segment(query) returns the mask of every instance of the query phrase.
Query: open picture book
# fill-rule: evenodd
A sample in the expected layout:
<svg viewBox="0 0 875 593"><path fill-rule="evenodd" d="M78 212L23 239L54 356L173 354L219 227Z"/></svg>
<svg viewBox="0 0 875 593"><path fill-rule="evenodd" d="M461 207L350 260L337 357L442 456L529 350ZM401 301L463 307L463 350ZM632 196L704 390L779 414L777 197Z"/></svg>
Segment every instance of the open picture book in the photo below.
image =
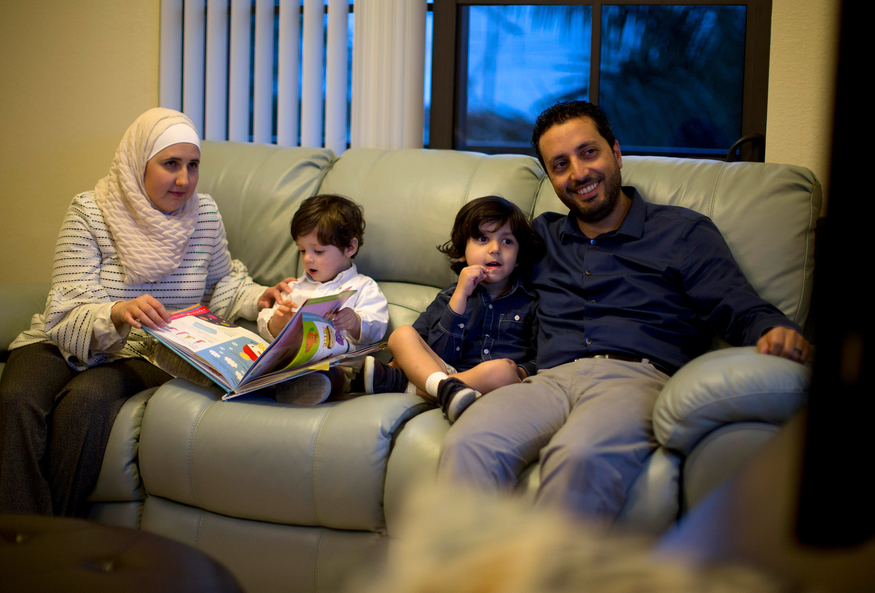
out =
<svg viewBox="0 0 875 593"><path fill-rule="evenodd" d="M173 313L171 322L160 330L144 329L170 350L227 391L225 400L319 370L326 370L342 361L368 354L384 347L383 342L356 349L343 332L335 329L331 320L335 314L355 291L347 291L340 294L311 299L304 302L270 345L264 339L251 331L220 318L200 304ZM160 345L156 355L156 364L167 370L166 360L159 360Z"/></svg>

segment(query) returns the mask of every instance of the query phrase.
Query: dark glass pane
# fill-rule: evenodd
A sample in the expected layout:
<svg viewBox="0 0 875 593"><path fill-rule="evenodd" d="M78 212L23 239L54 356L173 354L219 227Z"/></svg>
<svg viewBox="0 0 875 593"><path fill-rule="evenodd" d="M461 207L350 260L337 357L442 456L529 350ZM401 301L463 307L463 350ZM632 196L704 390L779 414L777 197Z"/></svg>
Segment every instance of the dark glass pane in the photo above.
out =
<svg viewBox="0 0 875 593"><path fill-rule="evenodd" d="M590 64L591 6L472 6L462 11L467 35L462 41L467 45L467 89L460 101L458 148L487 149L500 146L504 150L527 150L535 118L544 109L561 99L585 99L588 95Z"/></svg>
<svg viewBox="0 0 875 593"><path fill-rule="evenodd" d="M672 154L724 154L741 133L746 6L603 6L602 12L601 61L599 103L612 122L616 136L624 151Z"/></svg>

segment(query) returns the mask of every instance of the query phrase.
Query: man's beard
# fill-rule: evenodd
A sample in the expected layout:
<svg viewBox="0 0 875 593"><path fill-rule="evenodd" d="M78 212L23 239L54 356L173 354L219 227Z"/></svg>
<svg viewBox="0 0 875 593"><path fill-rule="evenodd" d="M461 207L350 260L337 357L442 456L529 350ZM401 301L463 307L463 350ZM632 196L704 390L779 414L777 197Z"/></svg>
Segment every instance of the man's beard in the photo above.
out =
<svg viewBox="0 0 875 593"><path fill-rule="evenodd" d="M602 183L603 197L594 203L582 204L567 196L577 189L592 183L595 179L590 179L569 188L568 192L561 192L560 197L561 201L571 210L580 221L587 223L598 222L609 216L616 209L621 193L621 179L618 168L616 174L612 174L603 178Z"/></svg>

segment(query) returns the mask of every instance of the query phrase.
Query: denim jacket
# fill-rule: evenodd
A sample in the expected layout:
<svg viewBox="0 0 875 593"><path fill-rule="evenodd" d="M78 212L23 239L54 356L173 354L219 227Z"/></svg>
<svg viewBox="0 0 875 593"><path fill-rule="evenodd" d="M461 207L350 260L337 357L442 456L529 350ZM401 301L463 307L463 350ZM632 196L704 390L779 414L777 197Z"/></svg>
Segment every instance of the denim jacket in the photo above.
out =
<svg viewBox="0 0 875 593"><path fill-rule="evenodd" d="M530 376L535 374L535 349L538 332L537 312L538 300L535 292L524 285L516 273L507 291L493 298L481 285L467 299L465 314L458 315L448 306L455 289L456 283L443 289L412 326L440 358L460 371L467 370L484 361L505 358L509 358L525 369Z"/></svg>

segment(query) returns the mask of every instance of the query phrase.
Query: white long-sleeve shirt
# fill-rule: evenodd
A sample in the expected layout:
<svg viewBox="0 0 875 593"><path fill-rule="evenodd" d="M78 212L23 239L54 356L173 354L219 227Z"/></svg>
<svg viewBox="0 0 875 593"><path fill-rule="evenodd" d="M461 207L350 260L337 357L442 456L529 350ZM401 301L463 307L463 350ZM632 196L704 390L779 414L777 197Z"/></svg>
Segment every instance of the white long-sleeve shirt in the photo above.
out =
<svg viewBox="0 0 875 593"><path fill-rule="evenodd" d="M369 344L379 341L385 334L388 324L388 302L375 281L369 277L358 273L354 263L350 268L340 273L332 280L325 282L319 282L311 279L306 273L291 284L291 292L284 294L285 300L291 300L296 309L308 299L331 295L350 290L357 290L355 294L348 299L343 308L352 308L361 319L360 338L356 340L348 336L352 344ZM269 332L268 324L276 309L276 306L262 310L258 316L258 332L268 342L273 342L274 336Z"/></svg>

